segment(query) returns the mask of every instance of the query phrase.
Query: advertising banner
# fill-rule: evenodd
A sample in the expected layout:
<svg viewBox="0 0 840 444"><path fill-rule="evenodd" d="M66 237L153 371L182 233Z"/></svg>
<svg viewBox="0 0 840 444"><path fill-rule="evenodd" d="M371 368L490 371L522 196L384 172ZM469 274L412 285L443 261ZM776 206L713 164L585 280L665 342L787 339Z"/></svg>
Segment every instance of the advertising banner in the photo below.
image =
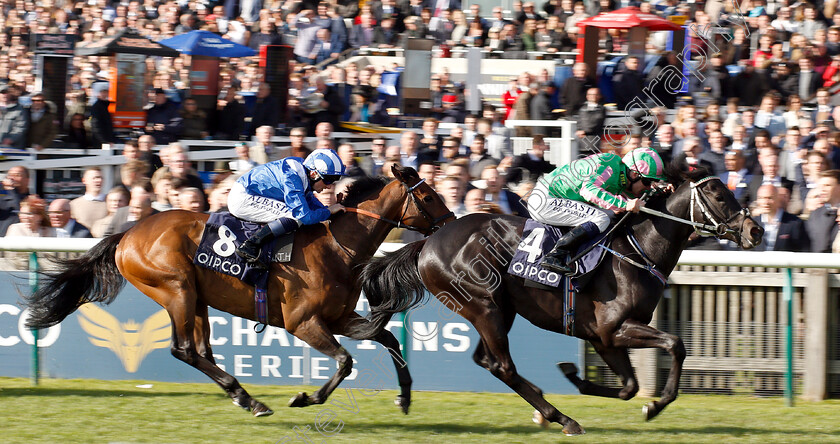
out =
<svg viewBox="0 0 840 444"><path fill-rule="evenodd" d="M143 108L147 102L145 91L144 78L146 69L145 56L138 54L116 54L116 67L112 68L111 85L109 99L112 103L109 110L112 114L114 126L120 128L139 128L145 126L145 112Z"/></svg>
<svg viewBox="0 0 840 444"><path fill-rule="evenodd" d="M86 304L58 325L40 332L41 369L43 377L184 382L211 382L207 376L170 355L171 328L168 312L128 284L111 305ZM255 323L211 308L209 316L211 331L210 341L217 364L245 384L323 384L337 369L336 362L316 351L283 329L271 327L259 334L254 331ZM508 387L473 362L472 354L478 344L478 336L473 326L432 298L426 305L407 313L405 324L392 320L388 327L399 339L403 325L408 325L408 364L417 390L510 392ZM510 348L519 373L549 393L578 393L554 365L559 361L580 362L580 340L538 329L520 318L514 325L510 337ZM21 306L16 287L23 291L29 290L26 273L0 272L0 376L23 377L29 376L33 335L25 328L26 312ZM397 388L395 372L389 355L379 344L336 337L354 358L353 372L341 386L356 388L370 371L381 380L384 388ZM356 306L358 313L366 314L369 306L363 297Z"/></svg>
<svg viewBox="0 0 840 444"><path fill-rule="evenodd" d="M36 54L45 54L55 56L73 57L75 45L77 39L75 35L69 34L33 34L31 41L31 50Z"/></svg>
<svg viewBox="0 0 840 444"><path fill-rule="evenodd" d="M214 57L192 56L192 66L190 74L190 87L192 96L213 96L215 104L215 97L218 93L219 59Z"/></svg>

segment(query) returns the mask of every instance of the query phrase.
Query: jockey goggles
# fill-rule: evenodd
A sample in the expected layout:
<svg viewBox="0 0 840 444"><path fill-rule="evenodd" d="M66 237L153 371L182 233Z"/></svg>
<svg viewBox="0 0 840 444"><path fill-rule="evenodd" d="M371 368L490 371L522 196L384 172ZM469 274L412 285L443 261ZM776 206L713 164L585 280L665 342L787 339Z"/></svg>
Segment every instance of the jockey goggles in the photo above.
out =
<svg viewBox="0 0 840 444"><path fill-rule="evenodd" d="M342 176L340 175L322 175L316 171L317 176L318 174L318 179L322 181L326 185L331 185L340 180Z"/></svg>
<svg viewBox="0 0 840 444"><path fill-rule="evenodd" d="M644 186L648 188L652 186L654 182L658 181L657 180L642 176L642 175L637 172L635 173L638 175L637 178L630 181L631 184L641 181Z"/></svg>

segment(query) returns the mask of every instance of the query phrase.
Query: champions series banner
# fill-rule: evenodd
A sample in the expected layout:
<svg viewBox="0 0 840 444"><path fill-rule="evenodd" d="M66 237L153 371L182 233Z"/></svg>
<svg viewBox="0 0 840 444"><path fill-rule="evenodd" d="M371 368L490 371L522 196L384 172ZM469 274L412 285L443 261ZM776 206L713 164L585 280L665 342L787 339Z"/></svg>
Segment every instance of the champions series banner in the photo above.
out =
<svg viewBox="0 0 840 444"><path fill-rule="evenodd" d="M184 382L212 382L204 374L170 355L171 328L168 313L129 284L110 306L86 304L58 325L40 332L41 371L43 377ZM284 330L270 326L258 335L254 330L255 323L211 308L209 320L212 328L211 345L217 364L244 384L323 384L337 369L335 361L317 352ZM399 339L404 325L408 325L408 364L417 390L509 392L509 388L472 361L472 354L479 340L473 326L432 298L426 305L408 313L404 324L393 319L388 327ZM580 343L577 339L541 330L519 317L510 335L510 347L519 372L548 393L578 393L554 365L559 361L580 362ZM24 327L26 312L20 304L18 291L29 291L26 273L0 272L0 376L25 377L30 374L33 334ZM373 372L382 383L380 388L397 389L397 382L390 356L379 344L339 337L339 341L354 357L354 371L343 383L345 387L372 386L361 382L360 373ZM363 296L357 306L358 313L367 314L368 305Z"/></svg>

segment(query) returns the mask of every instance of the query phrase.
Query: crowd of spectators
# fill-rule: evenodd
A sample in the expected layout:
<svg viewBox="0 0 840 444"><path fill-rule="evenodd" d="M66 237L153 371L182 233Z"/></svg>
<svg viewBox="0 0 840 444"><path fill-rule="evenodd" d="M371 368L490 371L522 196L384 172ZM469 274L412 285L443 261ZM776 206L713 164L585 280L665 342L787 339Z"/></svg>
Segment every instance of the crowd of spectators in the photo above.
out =
<svg viewBox="0 0 840 444"><path fill-rule="evenodd" d="M29 191L29 170L16 166L7 172L0 197L0 235L76 237L103 236L124 230L151 213L177 208L193 211L222 211L233 179L251 167L290 155L304 157L314 148L334 148L348 166L349 180L362 175L388 175L394 163L416 168L455 213L496 212L528 216L520 201L540 175L555 168L544 159L548 134L539 128L506 129L504 120L576 119L581 150L625 152L639 146L652 146L666 158L706 167L719 176L767 230L764 249L804 251L840 251L837 216L840 192L840 104L833 92L840 79L840 12L833 1L815 4L788 1L698 2L691 4L670 0L638 2L550 0L541 5L514 0L512 12L495 6L487 16L477 4L463 5L457 0L373 0L360 5L352 1L311 2L258 0L222 2L135 0L120 3L102 0L74 3L58 0L0 0L0 21L6 32L0 35L0 138L2 146L42 148L57 147L89 148L115 142L125 143L125 164L120 168L119 185L103 190L102 171L93 166L84 171L85 194L77 199L45 202ZM395 104L379 91L385 75L399 67L338 63L340 54L366 47L402 47L406 38L432 38L443 57L456 47L477 47L514 55L521 51L565 52L575 49L581 19L629 5L663 16L686 15L697 50L685 94L672 91L656 80L665 69L681 63L676 53L665 51L667 34L651 33L646 43L647 57L624 57L616 67L608 92L584 63L574 64L570 77L557 85L548 69L512 77L498 107L484 100L478 113L467 112L465 90L445 69L430 76L430 116L419 130L406 130L396 139L381 137L371 142L372 155L358 156L354 145L332 138L341 120L390 124ZM191 96L188 57L148 57L145 84L148 100L146 125L139 137L116 133L108 107L108 57L72 57L64 115L38 91L30 40L35 33L68 33L90 43L130 26L155 41L202 28L256 49L265 44L286 44L294 47L287 103L281 105L262 76L257 58L223 59L219 79L220 92L215 106L202 110ZM211 185L203 184L179 140L204 138L242 140L235 159L220 165ZM638 99L649 106L650 126L633 126L623 145L604 135L608 112L630 106ZM627 31L602 30L599 42L601 53L628 53ZM534 138L528 154L512 155L512 136ZM281 132L290 136L291 144L278 146L271 139ZM333 188L318 196L328 203L337 199ZM716 242L704 242L703 248L728 248ZM441 132L439 122L453 123ZM603 103L607 94L615 104Z"/></svg>

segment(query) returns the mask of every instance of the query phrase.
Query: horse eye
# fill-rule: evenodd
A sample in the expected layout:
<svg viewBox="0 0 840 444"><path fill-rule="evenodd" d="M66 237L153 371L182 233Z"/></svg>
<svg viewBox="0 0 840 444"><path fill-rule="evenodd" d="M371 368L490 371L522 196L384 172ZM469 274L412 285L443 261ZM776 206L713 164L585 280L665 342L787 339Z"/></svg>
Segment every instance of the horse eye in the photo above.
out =
<svg viewBox="0 0 840 444"><path fill-rule="evenodd" d="M431 203L433 200L432 196L427 196L423 198L423 201L426 203Z"/></svg>
<svg viewBox="0 0 840 444"><path fill-rule="evenodd" d="M724 196L721 194L716 194L715 197L716 201L720 202L724 202Z"/></svg>

